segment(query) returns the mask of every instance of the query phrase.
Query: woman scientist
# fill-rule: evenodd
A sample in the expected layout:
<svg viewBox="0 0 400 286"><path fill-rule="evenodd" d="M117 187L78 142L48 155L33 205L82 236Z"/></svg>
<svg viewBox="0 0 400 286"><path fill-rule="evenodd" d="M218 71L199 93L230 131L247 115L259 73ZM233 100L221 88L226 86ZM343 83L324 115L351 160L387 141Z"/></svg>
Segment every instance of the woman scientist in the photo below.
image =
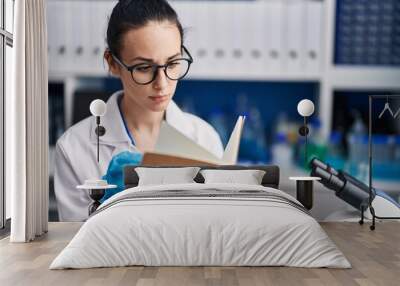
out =
<svg viewBox="0 0 400 286"><path fill-rule="evenodd" d="M166 0L121 0L114 8L110 17L107 30L107 48L104 54L111 73L122 80L123 90L114 93L107 102L107 112L102 118L101 124L106 128L106 134L100 138L100 163L97 162L96 146L97 138L95 132L96 124L93 116L86 119L69 128L56 143L55 174L55 190L60 221L84 221L88 216L88 206L92 202L87 192L75 188L89 178L101 178L106 172L109 163L115 155L124 151L139 152L150 151L154 148L162 120L166 121L181 132L218 156L222 156L223 150L221 141L215 130L207 123L194 115L183 112L172 100L178 81L186 75L193 59L183 44L183 30L176 13Z"/></svg>

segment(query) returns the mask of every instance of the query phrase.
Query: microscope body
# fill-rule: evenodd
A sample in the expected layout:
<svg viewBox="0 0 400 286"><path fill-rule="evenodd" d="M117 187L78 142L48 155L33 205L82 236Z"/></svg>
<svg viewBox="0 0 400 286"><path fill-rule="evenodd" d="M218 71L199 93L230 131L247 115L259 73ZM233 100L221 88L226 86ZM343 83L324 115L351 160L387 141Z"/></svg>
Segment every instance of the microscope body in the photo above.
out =
<svg viewBox="0 0 400 286"><path fill-rule="evenodd" d="M333 168L329 165L324 163L318 159L314 158L310 163L312 168L311 175L321 178L320 182L326 187L334 191L337 196L360 211L365 211L369 204L369 187L365 184L348 174L340 170L339 171ZM376 197L375 196L375 190L372 190L372 198Z"/></svg>

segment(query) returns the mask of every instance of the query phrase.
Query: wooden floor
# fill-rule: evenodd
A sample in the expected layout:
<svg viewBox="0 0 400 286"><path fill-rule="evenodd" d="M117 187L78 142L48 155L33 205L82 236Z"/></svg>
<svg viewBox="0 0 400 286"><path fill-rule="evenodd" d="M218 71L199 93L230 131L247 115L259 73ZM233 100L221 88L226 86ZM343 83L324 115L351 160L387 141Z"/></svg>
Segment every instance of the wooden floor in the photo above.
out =
<svg viewBox="0 0 400 286"><path fill-rule="evenodd" d="M7 238L0 241L0 286L35 285L69 286L82 285L165 285L169 286L188 285L253 285L257 286L266 285L369 285L396 286L400 285L400 222L380 222L374 232L369 230L368 225L361 226L356 223L323 223L322 226L352 264L353 268L348 270L338 269L314 269L279 267L132 267L77 270L48 270L50 263L74 235L82 224L76 223L50 223L48 234L34 242L27 244L10 244Z"/></svg>

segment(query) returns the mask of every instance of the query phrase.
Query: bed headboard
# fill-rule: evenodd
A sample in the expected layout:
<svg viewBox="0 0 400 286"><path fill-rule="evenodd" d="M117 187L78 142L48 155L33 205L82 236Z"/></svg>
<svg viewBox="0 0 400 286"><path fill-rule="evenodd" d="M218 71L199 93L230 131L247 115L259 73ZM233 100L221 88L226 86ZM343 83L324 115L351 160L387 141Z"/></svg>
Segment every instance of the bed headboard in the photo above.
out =
<svg viewBox="0 0 400 286"><path fill-rule="evenodd" d="M268 187L279 188L279 184L280 172L279 167L274 165L258 165L252 166L230 165L225 166L199 166L203 169L210 169L233 170L239 170L254 169L267 171L262 180L262 185ZM124 169L124 179L125 189L138 186L139 178L135 170L135 168L140 166L126 166ZM204 183L204 179L200 173L198 173L194 180L199 183ZM163 168L170 167L177 167L175 166L162 166ZM158 166L153 166L150 168L155 168Z"/></svg>

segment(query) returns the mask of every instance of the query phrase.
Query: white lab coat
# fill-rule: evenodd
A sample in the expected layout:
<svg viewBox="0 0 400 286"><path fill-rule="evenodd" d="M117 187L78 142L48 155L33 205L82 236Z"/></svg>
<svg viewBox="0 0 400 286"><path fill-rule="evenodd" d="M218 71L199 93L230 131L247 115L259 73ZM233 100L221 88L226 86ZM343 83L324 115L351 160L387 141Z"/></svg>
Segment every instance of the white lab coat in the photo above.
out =
<svg viewBox="0 0 400 286"><path fill-rule="evenodd" d="M100 178L106 173L109 163L113 156L123 151L140 152L131 142L124 126L118 105L118 97L122 95L122 90L112 95L107 102L107 112L101 119L101 123L106 129L105 135L100 138L100 163L97 162L97 137L95 133L96 124L93 116L85 119L68 129L58 140L56 146L54 183L60 221L84 221L88 216L88 206L92 202L86 190L78 190L75 186L83 184L86 179ZM222 157L223 147L219 136L213 127L195 115L183 112L172 100L166 109L166 121L181 132L217 156Z"/></svg>

